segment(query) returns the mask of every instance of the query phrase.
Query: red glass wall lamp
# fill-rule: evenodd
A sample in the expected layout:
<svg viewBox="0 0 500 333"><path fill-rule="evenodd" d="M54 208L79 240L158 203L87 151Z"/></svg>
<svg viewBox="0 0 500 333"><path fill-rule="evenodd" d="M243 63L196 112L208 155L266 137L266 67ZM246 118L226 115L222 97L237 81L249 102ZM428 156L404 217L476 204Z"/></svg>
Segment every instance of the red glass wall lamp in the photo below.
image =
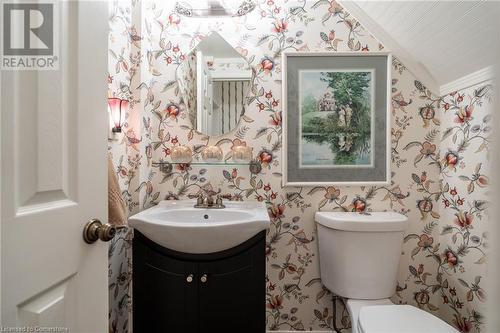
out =
<svg viewBox="0 0 500 333"><path fill-rule="evenodd" d="M115 97L111 97L113 98L108 98L108 103L113 124L112 133L122 133L122 127L125 115L128 112L129 102L128 100L122 99Z"/></svg>

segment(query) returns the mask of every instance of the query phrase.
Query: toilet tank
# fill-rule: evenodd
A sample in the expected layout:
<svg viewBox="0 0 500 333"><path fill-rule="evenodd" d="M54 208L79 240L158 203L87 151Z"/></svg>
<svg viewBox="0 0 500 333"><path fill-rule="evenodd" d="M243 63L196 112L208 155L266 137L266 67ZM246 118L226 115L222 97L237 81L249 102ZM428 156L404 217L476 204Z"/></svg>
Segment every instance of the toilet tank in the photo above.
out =
<svg viewBox="0 0 500 333"><path fill-rule="evenodd" d="M367 214L363 214L352 212L316 212L315 217L317 226L319 249L320 271L322 282L330 291L343 297L355 299L378 299L391 297L395 292L399 261L404 234L408 224L407 216L392 212L374 212Z"/></svg>

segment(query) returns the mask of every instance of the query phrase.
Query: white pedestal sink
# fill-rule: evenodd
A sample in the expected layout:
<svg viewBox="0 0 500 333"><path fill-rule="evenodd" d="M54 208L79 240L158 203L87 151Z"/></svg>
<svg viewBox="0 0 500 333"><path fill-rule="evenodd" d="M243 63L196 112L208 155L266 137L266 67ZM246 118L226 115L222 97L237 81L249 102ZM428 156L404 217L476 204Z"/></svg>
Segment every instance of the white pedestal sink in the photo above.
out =
<svg viewBox="0 0 500 333"><path fill-rule="evenodd" d="M258 202L236 202L224 201L226 208L220 209L206 209L194 208L195 200L180 200L176 201L162 201L156 206L143 211L130 217L128 221L130 226L138 230L149 239L162 246L179 252L200 254L222 251L237 246L263 230L269 228L270 222L265 204Z"/></svg>

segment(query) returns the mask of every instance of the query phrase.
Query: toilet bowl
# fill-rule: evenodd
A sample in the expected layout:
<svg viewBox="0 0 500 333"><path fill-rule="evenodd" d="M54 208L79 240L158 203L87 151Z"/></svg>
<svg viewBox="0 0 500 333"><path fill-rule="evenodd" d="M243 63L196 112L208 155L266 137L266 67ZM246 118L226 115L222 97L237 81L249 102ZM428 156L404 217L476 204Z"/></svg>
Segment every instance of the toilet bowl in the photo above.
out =
<svg viewBox="0 0 500 333"><path fill-rule="evenodd" d="M442 320L427 312L410 305L395 305L389 299L375 300L359 300L349 299L347 302L347 308L351 319L352 333L435 333L459 333L454 328Z"/></svg>
<svg viewBox="0 0 500 333"><path fill-rule="evenodd" d="M320 271L322 282L329 290L338 295L347 299L347 308L351 318L352 333L458 333L453 327L431 314L410 305L395 305L388 299L394 294L400 256L404 233L408 225L408 219L403 215L392 212L378 212L361 214L353 212L316 212L315 217L317 225L319 249Z"/></svg>

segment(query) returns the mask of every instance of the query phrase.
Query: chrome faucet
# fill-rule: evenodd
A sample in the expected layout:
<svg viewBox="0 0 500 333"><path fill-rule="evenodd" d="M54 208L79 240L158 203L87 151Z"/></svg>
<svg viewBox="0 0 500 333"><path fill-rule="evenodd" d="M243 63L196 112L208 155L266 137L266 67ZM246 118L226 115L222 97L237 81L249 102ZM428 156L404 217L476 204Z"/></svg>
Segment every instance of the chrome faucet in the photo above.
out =
<svg viewBox="0 0 500 333"><path fill-rule="evenodd" d="M220 194L217 195L215 200L215 202L213 197L210 193L209 195L208 193L206 197L201 193L197 196L197 201L193 208L217 209L221 209L226 207L223 203L222 198Z"/></svg>

